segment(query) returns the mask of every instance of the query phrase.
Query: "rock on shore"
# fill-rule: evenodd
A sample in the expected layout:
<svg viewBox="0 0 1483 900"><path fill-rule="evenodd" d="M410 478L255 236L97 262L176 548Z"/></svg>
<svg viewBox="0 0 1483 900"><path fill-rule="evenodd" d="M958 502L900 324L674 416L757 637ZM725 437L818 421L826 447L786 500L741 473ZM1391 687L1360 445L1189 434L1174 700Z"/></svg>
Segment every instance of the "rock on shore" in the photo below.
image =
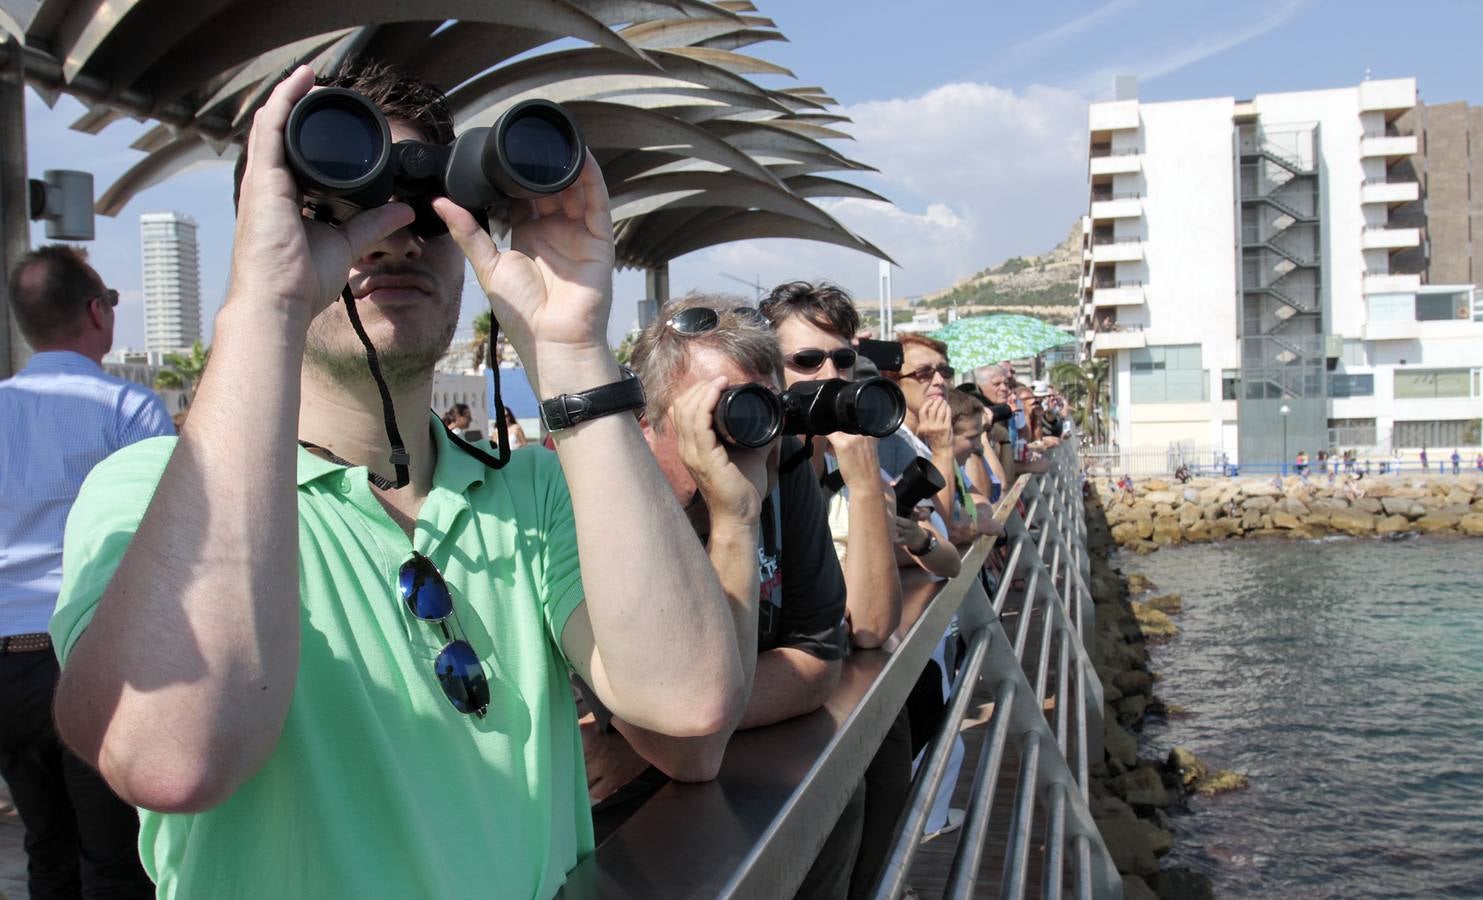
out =
<svg viewBox="0 0 1483 900"><path fill-rule="evenodd" d="M1135 483L1133 492L1120 491L1105 478L1093 482L1103 503L1112 541L1142 554L1168 545L1250 537L1318 538L1331 535L1386 536L1409 533L1483 536L1483 478L1476 474L1419 476L1412 474L1353 479L1341 477L1329 486L1326 476L1249 479L1197 478L1181 486L1157 478Z"/></svg>
<svg viewBox="0 0 1483 900"><path fill-rule="evenodd" d="M1181 536L1215 521L1204 517L1197 487L1176 494L1165 484L1146 485L1156 505L1111 524L1096 496L1088 496L1087 519L1092 591L1095 608L1095 639L1091 654L1104 691L1104 760L1093 764L1089 807L1122 879L1125 898L1172 900L1213 897L1213 886L1206 876L1185 868L1160 869L1159 860L1171 851L1175 834L1167 809L1180 808L1191 794L1209 795L1245 787L1246 779L1237 773L1213 770L1186 748L1176 748L1165 760L1139 759L1137 733L1149 711L1168 711L1152 691L1158 677L1148 670L1147 643L1173 638L1178 632L1172 617L1182 613L1182 599L1176 594L1152 595L1155 587L1146 577L1136 574L1125 577L1108 560L1119 534L1148 535L1133 539L1146 545L1175 529ZM1272 484L1237 487L1237 508L1258 517L1258 526L1278 531L1276 515L1296 518L1312 514L1304 500L1282 496ZM1275 518L1265 527L1259 519L1264 514ZM1242 499L1255 502L1248 511L1241 506ZM1149 595L1133 602L1130 595Z"/></svg>

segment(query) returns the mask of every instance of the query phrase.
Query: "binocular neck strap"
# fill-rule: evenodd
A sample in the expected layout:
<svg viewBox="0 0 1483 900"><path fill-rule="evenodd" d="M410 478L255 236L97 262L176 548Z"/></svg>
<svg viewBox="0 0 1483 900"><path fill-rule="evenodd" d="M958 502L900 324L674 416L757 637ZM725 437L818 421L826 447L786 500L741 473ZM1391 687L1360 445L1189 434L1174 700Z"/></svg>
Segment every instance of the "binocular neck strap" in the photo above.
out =
<svg viewBox="0 0 1483 900"><path fill-rule="evenodd" d="M779 466L779 474L787 474L811 458L813 451L813 434L806 434L803 444L800 449L787 459L782 461Z"/></svg>
<svg viewBox="0 0 1483 900"><path fill-rule="evenodd" d="M407 486L410 482L409 472L410 456L400 435L390 391L381 372L376 351L360 320L353 295L347 283L341 294L350 323L366 351L368 365L381 397L386 431L391 449L390 459L395 470L395 482L368 470L368 480L383 491ZM499 443L497 459L456 435L444 423L445 431L451 442L490 467L498 470L508 463L510 456L507 424L505 420L499 369L493 356L499 329L498 321L492 318L489 342L489 362L494 371L494 401L497 408L496 418Z"/></svg>
<svg viewBox="0 0 1483 900"><path fill-rule="evenodd" d="M410 458L397 426L391 394L380 369L376 351L360 320L353 295L347 283L341 293L351 325L366 350L368 365L377 386L383 406L384 421L391 450L390 460L394 468L396 479L394 483L372 471L368 471L368 480L377 487L386 490L404 487L410 483L409 470Z"/></svg>

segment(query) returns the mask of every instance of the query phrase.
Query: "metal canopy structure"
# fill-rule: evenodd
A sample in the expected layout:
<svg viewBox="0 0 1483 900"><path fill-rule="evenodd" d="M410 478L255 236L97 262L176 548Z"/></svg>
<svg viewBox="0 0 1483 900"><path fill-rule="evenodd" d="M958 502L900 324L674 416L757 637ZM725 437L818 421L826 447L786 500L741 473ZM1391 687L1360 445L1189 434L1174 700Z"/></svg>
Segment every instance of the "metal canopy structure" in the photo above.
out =
<svg viewBox="0 0 1483 900"><path fill-rule="evenodd" d="M63 91L79 98L89 109L72 127L93 135L121 116L158 122L132 145L146 155L98 197L97 212L116 216L136 194L195 163L236 158L239 140L280 73L302 62L326 72L350 56L370 56L399 65L446 90L460 128L489 123L505 109L528 96L541 96L569 104L604 170L612 194L619 266L661 270L676 256L725 242L772 236L827 241L889 260L886 254L808 201L822 197L885 198L822 173L872 170L823 143L848 136L837 128L848 120L827 110L835 102L816 86L771 90L750 80L751 74L792 75L786 69L741 51L784 36L746 0L426 0L191 0L0 0L0 25L28 83L50 101Z"/></svg>

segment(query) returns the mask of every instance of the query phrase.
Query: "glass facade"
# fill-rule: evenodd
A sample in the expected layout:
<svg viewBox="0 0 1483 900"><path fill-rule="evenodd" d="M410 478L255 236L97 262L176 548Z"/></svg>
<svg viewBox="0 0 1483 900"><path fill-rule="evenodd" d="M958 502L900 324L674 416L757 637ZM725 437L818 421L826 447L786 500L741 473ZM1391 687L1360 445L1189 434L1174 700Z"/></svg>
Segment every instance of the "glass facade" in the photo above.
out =
<svg viewBox="0 0 1483 900"><path fill-rule="evenodd" d="M1160 403L1188 403L1208 401L1208 384L1202 364L1201 348L1198 344L1149 347L1130 351L1131 379L1131 401L1135 404Z"/></svg>
<svg viewBox="0 0 1483 900"><path fill-rule="evenodd" d="M1471 396L1470 386L1472 379L1470 369L1447 369L1411 370L1397 369L1394 374L1394 398L1402 399L1467 398Z"/></svg>

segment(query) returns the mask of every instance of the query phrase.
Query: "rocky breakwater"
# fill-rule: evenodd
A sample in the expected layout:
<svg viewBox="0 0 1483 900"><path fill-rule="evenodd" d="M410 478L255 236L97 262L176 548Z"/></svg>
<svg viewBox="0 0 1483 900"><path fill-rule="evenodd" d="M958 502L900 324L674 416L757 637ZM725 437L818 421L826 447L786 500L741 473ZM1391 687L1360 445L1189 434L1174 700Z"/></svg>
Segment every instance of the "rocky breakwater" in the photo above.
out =
<svg viewBox="0 0 1483 900"><path fill-rule="evenodd" d="M1139 575L1125 576L1111 564L1115 530L1096 497L1087 498L1088 545L1096 623L1092 656L1104 693L1104 759L1094 762L1089 790L1091 811L1123 880L1124 896L1132 900L1192 900L1214 897L1209 878L1188 868L1160 868L1159 859L1170 852L1177 832L1169 811L1180 811L1190 793L1212 794L1245 787L1245 779L1234 772L1213 771L1189 751L1178 747L1164 759L1140 758L1138 735L1147 716L1170 713L1153 691L1158 676L1149 670L1147 645L1171 639L1178 633L1175 621L1183 606L1178 595L1156 595L1151 584Z"/></svg>
<svg viewBox="0 0 1483 900"><path fill-rule="evenodd" d="M1154 479L1137 482L1131 492L1103 481L1097 483L1113 542L1137 552L1150 552L1162 546L1246 537L1320 538L1331 535L1388 536L1409 533L1483 536L1483 476L1468 474L1453 476L1398 475L1356 479L1340 478L1331 486L1323 476L1252 479L1197 478L1183 484Z"/></svg>

